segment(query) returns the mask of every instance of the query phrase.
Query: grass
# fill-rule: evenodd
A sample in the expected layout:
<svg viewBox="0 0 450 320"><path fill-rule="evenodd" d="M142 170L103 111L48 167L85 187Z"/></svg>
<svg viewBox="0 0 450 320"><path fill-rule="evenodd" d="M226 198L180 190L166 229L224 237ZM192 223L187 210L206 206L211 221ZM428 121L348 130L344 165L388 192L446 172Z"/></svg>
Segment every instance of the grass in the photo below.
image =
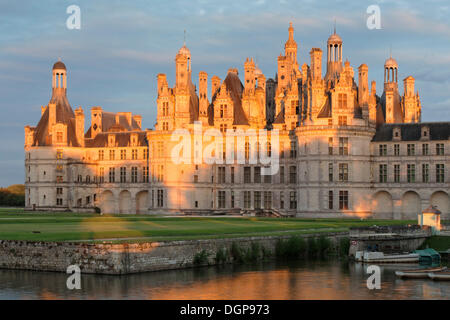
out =
<svg viewBox="0 0 450 320"><path fill-rule="evenodd" d="M308 219L300 218L286 219L242 217L170 217L143 215L104 215L81 213L58 213L26 212L22 209L10 209L0 208L0 240L60 241L95 241L130 242L226 238L233 238L247 236L270 236L347 231L350 227L374 225L386 225L415 223L415 221L387 220L333 219Z"/></svg>

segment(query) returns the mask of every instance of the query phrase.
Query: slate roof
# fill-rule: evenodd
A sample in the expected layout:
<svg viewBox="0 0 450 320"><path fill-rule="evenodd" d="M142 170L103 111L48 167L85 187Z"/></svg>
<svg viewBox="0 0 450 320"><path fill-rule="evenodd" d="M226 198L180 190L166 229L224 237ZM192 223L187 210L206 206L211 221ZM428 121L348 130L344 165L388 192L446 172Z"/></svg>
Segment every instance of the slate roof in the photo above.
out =
<svg viewBox="0 0 450 320"><path fill-rule="evenodd" d="M450 135L450 122L433 122L431 123L417 123L395 124L384 124L378 127L377 131L372 140L374 142L388 141L392 141L393 137L393 128L400 128L401 132L401 141L417 141L421 139L422 128L427 127L429 128L429 140L448 140Z"/></svg>
<svg viewBox="0 0 450 320"><path fill-rule="evenodd" d="M86 147L97 148L104 147L108 147L108 134L115 134L116 147L129 147L130 138L131 134L138 134L138 146L147 146L146 135L146 131L129 131L127 132L117 132L113 133L105 132L98 133L94 139L85 139L85 143Z"/></svg>
<svg viewBox="0 0 450 320"><path fill-rule="evenodd" d="M56 123L62 123L67 125L67 141L69 146L79 147L79 145L76 137L75 122L75 116L66 96L65 93L60 92L56 93L54 92L50 101L49 104L56 104ZM49 108L48 105L40 120L36 128L34 139L33 146L50 146L52 143L51 135L50 135L48 123L49 123Z"/></svg>

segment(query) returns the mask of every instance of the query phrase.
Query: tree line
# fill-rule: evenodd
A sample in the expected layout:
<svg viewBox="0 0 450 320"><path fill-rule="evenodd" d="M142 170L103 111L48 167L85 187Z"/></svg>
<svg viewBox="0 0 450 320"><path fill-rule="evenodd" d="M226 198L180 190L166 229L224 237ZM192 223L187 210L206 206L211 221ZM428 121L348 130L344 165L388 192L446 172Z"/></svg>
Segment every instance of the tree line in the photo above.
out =
<svg viewBox="0 0 450 320"><path fill-rule="evenodd" d="M18 184L14 185L12 185L6 188L0 188L0 206L21 206L21 207L25 206L25 190L24 185Z"/></svg>

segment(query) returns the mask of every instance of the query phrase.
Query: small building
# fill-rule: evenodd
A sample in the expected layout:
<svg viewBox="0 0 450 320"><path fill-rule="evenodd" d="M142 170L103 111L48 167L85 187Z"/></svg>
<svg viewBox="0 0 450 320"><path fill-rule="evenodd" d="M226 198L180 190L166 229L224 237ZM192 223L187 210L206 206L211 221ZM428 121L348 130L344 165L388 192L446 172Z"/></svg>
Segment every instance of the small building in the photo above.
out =
<svg viewBox="0 0 450 320"><path fill-rule="evenodd" d="M434 234L438 233L441 228L440 219L441 213L442 212L438 210L436 206L430 205L429 207L422 211L423 212L418 215L418 224L421 226L431 226Z"/></svg>

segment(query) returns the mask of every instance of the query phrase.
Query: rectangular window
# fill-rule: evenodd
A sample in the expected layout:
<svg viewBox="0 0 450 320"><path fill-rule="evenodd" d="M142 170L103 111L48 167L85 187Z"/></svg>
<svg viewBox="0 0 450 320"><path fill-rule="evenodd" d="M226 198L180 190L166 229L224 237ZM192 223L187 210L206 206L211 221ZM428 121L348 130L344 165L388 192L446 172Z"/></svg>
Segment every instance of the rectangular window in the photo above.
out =
<svg viewBox="0 0 450 320"><path fill-rule="evenodd" d="M131 182L133 183L137 183L138 181L138 168L136 167L132 167L131 170Z"/></svg>
<svg viewBox="0 0 450 320"><path fill-rule="evenodd" d="M132 149L132 160L137 160L138 158L138 150L136 149Z"/></svg>
<svg viewBox="0 0 450 320"><path fill-rule="evenodd" d="M264 183L268 184L272 183L272 175L266 175L268 174L264 175Z"/></svg>
<svg viewBox="0 0 450 320"><path fill-rule="evenodd" d="M251 183L251 167L244 167L244 183Z"/></svg>
<svg viewBox="0 0 450 320"><path fill-rule="evenodd" d="M339 138L339 155L348 155L348 138L346 137L343 137Z"/></svg>
<svg viewBox="0 0 450 320"><path fill-rule="evenodd" d="M347 107L347 94L339 93L338 96L338 108L341 109L346 109Z"/></svg>
<svg viewBox="0 0 450 320"><path fill-rule="evenodd" d="M346 126L347 124L347 117L345 116L339 116L338 118L338 122L339 126Z"/></svg>
<svg viewBox="0 0 450 320"><path fill-rule="evenodd" d="M334 181L333 180L333 163L329 163L328 168L329 183L330 182Z"/></svg>
<svg viewBox="0 0 450 320"><path fill-rule="evenodd" d="M414 183L415 181L415 164L407 164L407 182L410 183Z"/></svg>
<svg viewBox="0 0 450 320"><path fill-rule="evenodd" d="M126 181L126 167L120 167L120 181L121 183L125 183Z"/></svg>
<svg viewBox="0 0 450 320"><path fill-rule="evenodd" d="M290 178L289 182L292 184L298 183L297 182L297 167L295 166L290 166L289 171L289 180Z"/></svg>
<svg viewBox="0 0 450 320"><path fill-rule="evenodd" d="M194 183L198 183L198 175L194 175L193 178Z"/></svg>
<svg viewBox="0 0 450 320"><path fill-rule="evenodd" d="M120 152L120 159L122 160L126 160L126 149L121 149Z"/></svg>
<svg viewBox="0 0 450 320"><path fill-rule="evenodd" d="M56 201L56 205L58 206L62 206L63 204L63 199L59 198L57 198Z"/></svg>
<svg viewBox="0 0 450 320"><path fill-rule="evenodd" d="M348 164L346 163L340 163L339 166L339 181L344 182L348 181Z"/></svg>
<svg viewBox="0 0 450 320"><path fill-rule="evenodd" d="M63 193L63 188L57 188L56 193L58 195L62 195Z"/></svg>
<svg viewBox="0 0 450 320"><path fill-rule="evenodd" d="M58 160L63 159L63 151L61 150L57 150L56 157Z"/></svg>
<svg viewBox="0 0 450 320"><path fill-rule="evenodd" d="M254 209L260 209L261 207L261 192L259 191L254 191Z"/></svg>
<svg viewBox="0 0 450 320"><path fill-rule="evenodd" d="M429 155L429 145L427 144L422 144L422 155L427 156L425 155Z"/></svg>
<svg viewBox="0 0 450 320"><path fill-rule="evenodd" d="M164 190L160 189L158 189L157 192L157 206L161 208L162 207L164 206Z"/></svg>
<svg viewBox="0 0 450 320"><path fill-rule="evenodd" d="M394 181L395 183L399 183L400 181L400 166L399 164L395 164L394 167Z"/></svg>
<svg viewBox="0 0 450 320"><path fill-rule="evenodd" d="M415 154L415 144L407 144L407 155L410 156L414 156Z"/></svg>
<svg viewBox="0 0 450 320"><path fill-rule="evenodd" d="M143 159L146 160L148 159L149 151L148 149L144 149L143 152Z"/></svg>
<svg viewBox="0 0 450 320"><path fill-rule="evenodd" d="M280 183L285 183L285 168L286 167L282 166L280 168Z"/></svg>
<svg viewBox="0 0 450 320"><path fill-rule="evenodd" d="M115 168L109 168L109 181L110 183L114 183L115 181Z"/></svg>
<svg viewBox="0 0 450 320"><path fill-rule="evenodd" d="M231 208L234 208L235 206L235 198L234 191L231 191Z"/></svg>
<svg viewBox="0 0 450 320"><path fill-rule="evenodd" d="M422 182L426 183L429 182L429 164L422 164Z"/></svg>
<svg viewBox="0 0 450 320"><path fill-rule="evenodd" d="M145 183L148 183L149 181L149 168L148 166L144 166L143 169L143 174L142 172L143 181L141 182Z"/></svg>
<svg viewBox="0 0 450 320"><path fill-rule="evenodd" d="M348 202L348 191L339 191L339 209L342 210L348 210L349 207Z"/></svg>
<svg viewBox="0 0 450 320"><path fill-rule="evenodd" d="M235 181L235 168L233 167L230 168L231 172L230 170L231 174L230 177L231 183L234 183Z"/></svg>
<svg viewBox="0 0 450 320"><path fill-rule="evenodd" d="M225 167L218 167L218 183L223 183L221 184L225 183Z"/></svg>
<svg viewBox="0 0 450 320"><path fill-rule="evenodd" d="M330 137L328 139L328 153L329 155L333 155L333 139L334 138Z"/></svg>
<svg viewBox="0 0 450 320"><path fill-rule="evenodd" d="M164 165L157 165L157 181L159 182L163 182L164 180Z"/></svg>
<svg viewBox="0 0 450 320"><path fill-rule="evenodd" d="M99 150L98 153L98 160L102 161L103 159L104 161L104 150Z"/></svg>
<svg viewBox="0 0 450 320"><path fill-rule="evenodd" d="M284 143L282 142L280 142L280 151L279 149L280 155L280 159L284 159Z"/></svg>
<svg viewBox="0 0 450 320"><path fill-rule="evenodd" d="M261 183L261 168L259 167L254 167L254 183Z"/></svg>
<svg viewBox="0 0 450 320"><path fill-rule="evenodd" d="M395 156L399 156L400 154L400 146L399 144L395 144L394 147L394 154Z"/></svg>
<svg viewBox="0 0 450 320"><path fill-rule="evenodd" d="M379 167L379 182L382 183L386 183L387 181L387 164L380 164Z"/></svg>
<svg viewBox="0 0 450 320"><path fill-rule="evenodd" d="M225 208L225 191L218 191L218 208Z"/></svg>
<svg viewBox="0 0 450 320"><path fill-rule="evenodd" d="M333 192L331 189L328 193L328 209L332 210L334 206Z"/></svg>
<svg viewBox="0 0 450 320"><path fill-rule="evenodd" d="M290 209L297 209L297 195L296 191L291 191L290 194Z"/></svg>
<svg viewBox="0 0 450 320"><path fill-rule="evenodd" d="M291 141L290 146L291 146L290 153L290 158L296 158L297 156L297 154L296 141Z"/></svg>
<svg viewBox="0 0 450 320"><path fill-rule="evenodd" d="M387 156L387 145L385 144L380 144L379 147L379 155L382 156Z"/></svg>
<svg viewBox="0 0 450 320"><path fill-rule="evenodd" d="M251 208L251 192L249 191L244 191L244 208L248 209Z"/></svg>
<svg viewBox="0 0 450 320"><path fill-rule="evenodd" d="M267 209L271 209L272 207L272 192L270 191L264 191L264 208Z"/></svg>
<svg viewBox="0 0 450 320"><path fill-rule="evenodd" d="M443 143L440 143L436 144L436 155L444 155L444 145Z"/></svg>
<svg viewBox="0 0 450 320"><path fill-rule="evenodd" d="M282 192L280 192L280 209L284 209L284 193Z"/></svg>
<svg viewBox="0 0 450 320"><path fill-rule="evenodd" d="M109 160L115 160L115 150L110 150L109 153Z"/></svg>
<svg viewBox="0 0 450 320"><path fill-rule="evenodd" d="M101 167L99 169L99 183L104 183L104 169L105 168Z"/></svg>
<svg viewBox="0 0 450 320"><path fill-rule="evenodd" d="M444 164L436 164L436 182L439 183L443 183L445 179L444 168Z"/></svg>

